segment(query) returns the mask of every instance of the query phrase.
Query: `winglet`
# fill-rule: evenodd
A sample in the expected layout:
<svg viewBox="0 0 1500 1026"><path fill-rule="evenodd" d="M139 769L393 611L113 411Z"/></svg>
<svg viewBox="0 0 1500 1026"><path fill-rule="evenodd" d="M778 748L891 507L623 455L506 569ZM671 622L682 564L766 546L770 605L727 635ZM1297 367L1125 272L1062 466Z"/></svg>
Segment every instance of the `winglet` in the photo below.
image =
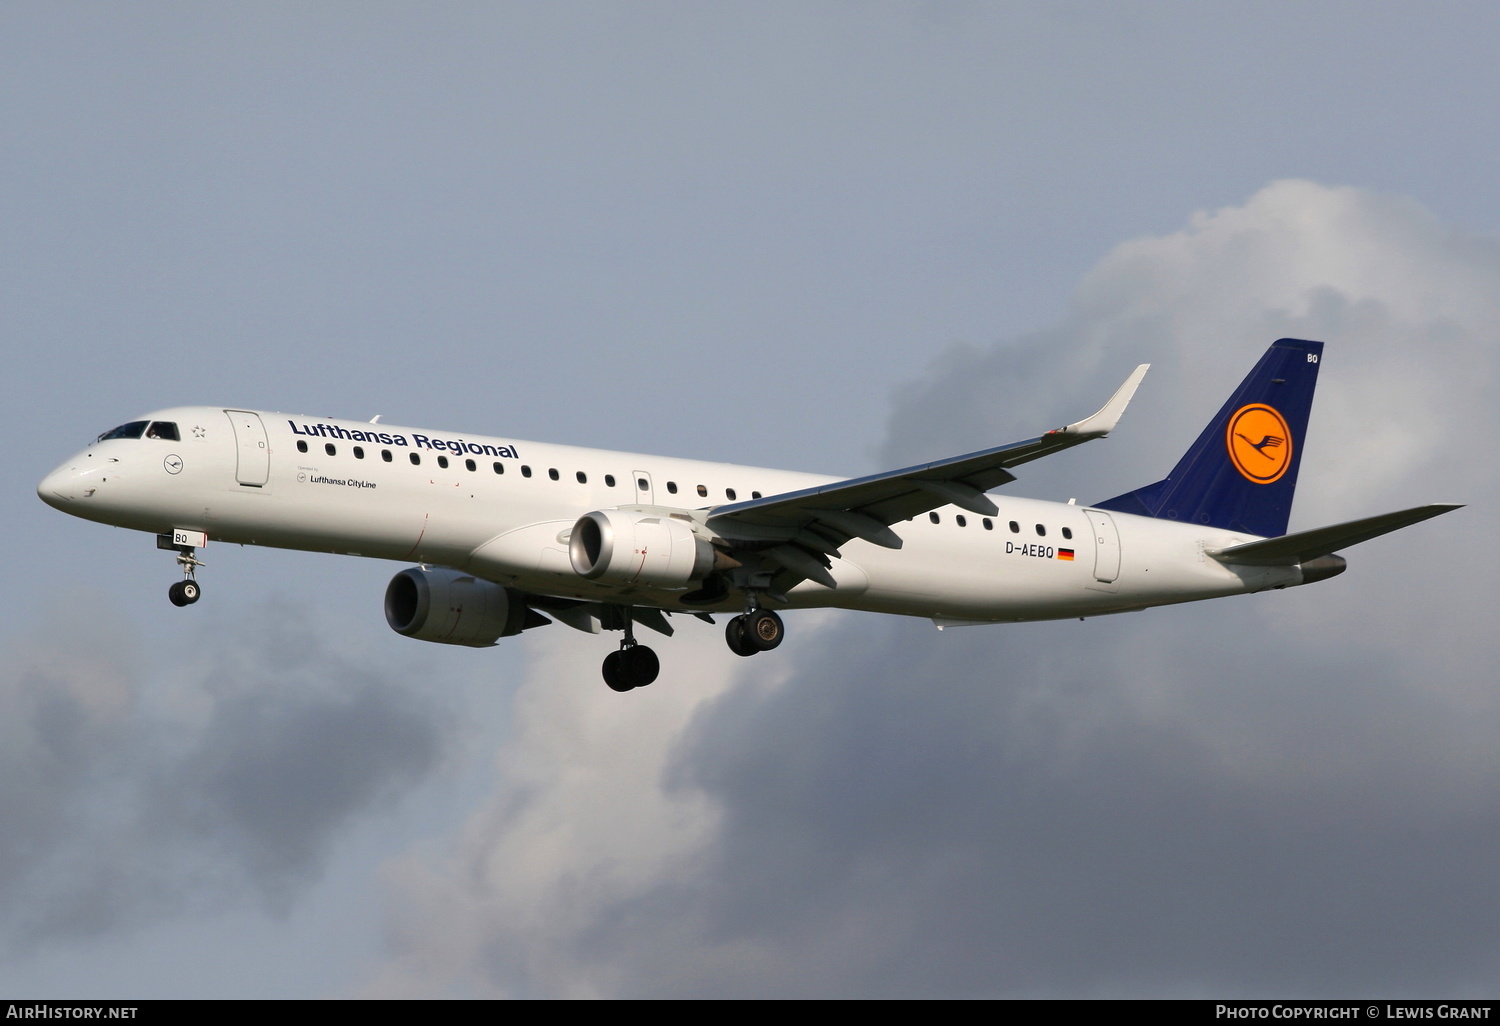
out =
<svg viewBox="0 0 1500 1026"><path fill-rule="evenodd" d="M1059 429L1055 433L1104 437L1113 431L1151 364L1142 364L1135 369L1100 410L1088 418Z"/></svg>

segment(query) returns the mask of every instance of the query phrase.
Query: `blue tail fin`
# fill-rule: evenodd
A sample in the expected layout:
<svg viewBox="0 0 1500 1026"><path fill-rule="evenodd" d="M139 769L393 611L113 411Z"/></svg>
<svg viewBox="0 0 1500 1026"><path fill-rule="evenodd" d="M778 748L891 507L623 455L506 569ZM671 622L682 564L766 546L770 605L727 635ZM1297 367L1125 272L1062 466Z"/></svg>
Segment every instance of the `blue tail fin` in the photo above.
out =
<svg viewBox="0 0 1500 1026"><path fill-rule="evenodd" d="M1097 508L1223 528L1273 538L1286 533L1323 344L1316 341L1281 339L1273 344L1166 479L1097 504Z"/></svg>

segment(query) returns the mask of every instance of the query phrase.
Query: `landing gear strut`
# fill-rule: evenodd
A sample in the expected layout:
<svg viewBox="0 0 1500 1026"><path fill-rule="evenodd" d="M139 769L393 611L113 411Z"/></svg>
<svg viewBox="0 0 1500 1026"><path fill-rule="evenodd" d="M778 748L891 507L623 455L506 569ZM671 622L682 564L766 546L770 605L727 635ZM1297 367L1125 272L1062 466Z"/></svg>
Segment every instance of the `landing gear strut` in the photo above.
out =
<svg viewBox="0 0 1500 1026"><path fill-rule="evenodd" d="M625 614L624 626L625 638L621 641L619 650L607 656L603 662L602 671L605 682L614 691L623 693L653 683L659 673L660 666L658 657L652 649L636 642L633 631L633 623L627 607Z"/></svg>

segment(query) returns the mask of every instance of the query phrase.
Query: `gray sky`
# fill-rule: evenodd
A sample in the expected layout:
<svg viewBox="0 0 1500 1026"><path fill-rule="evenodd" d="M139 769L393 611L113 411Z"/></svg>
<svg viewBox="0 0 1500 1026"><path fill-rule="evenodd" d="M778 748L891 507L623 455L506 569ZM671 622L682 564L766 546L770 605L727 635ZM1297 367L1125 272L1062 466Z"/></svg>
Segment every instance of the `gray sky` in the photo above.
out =
<svg viewBox="0 0 1500 1026"><path fill-rule="evenodd" d="M1493 106L1498 16L1490 5L1260 4L51 5L0 6L0 423L17 448L0 502L10 528L0 650L0 991L53 996L580 995L1492 995L1500 959L1500 772L1493 608L1494 402L1500 282ZM1285 334L1329 343L1293 528L1442 500L1470 508L1351 551L1350 572L1314 588L1084 622L937 631L921 620L799 613L775 655L737 660L713 628L688 626L662 645L663 679L638 695L608 693L596 665L611 643L554 627L483 653L417 644L386 629L378 605L391 563L210 546L203 603L182 611L165 602L176 567L147 538L63 518L34 498L35 481L99 431L164 404L218 402L851 474L1023 437L1090 412L1137 361L1155 367L1112 439L1026 468L1016 494L1096 500L1159 478L1268 343Z"/></svg>

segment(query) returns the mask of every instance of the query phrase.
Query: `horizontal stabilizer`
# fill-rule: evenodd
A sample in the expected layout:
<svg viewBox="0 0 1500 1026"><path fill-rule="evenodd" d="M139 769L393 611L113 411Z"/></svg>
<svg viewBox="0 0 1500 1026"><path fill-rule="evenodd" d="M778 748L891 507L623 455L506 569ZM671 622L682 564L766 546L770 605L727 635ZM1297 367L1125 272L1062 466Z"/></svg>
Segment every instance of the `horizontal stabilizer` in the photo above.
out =
<svg viewBox="0 0 1500 1026"><path fill-rule="evenodd" d="M1438 503L1302 532L1246 543L1206 553L1222 563L1258 566L1280 566L1300 564L1462 507L1462 504Z"/></svg>

